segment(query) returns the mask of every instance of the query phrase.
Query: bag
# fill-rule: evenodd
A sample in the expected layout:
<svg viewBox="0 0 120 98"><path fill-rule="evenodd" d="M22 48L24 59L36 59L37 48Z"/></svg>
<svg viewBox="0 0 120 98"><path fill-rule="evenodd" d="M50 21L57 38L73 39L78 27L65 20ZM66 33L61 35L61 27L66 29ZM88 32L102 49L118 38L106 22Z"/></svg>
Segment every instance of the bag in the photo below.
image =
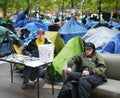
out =
<svg viewBox="0 0 120 98"><path fill-rule="evenodd" d="M77 89L78 85L77 87L77 82L69 81L65 84L64 84L58 95L58 98L78 98L77 91L78 93Z"/></svg>
<svg viewBox="0 0 120 98"><path fill-rule="evenodd" d="M0 46L0 57L3 57L11 54L12 52L12 50L10 44L6 43L2 43Z"/></svg>

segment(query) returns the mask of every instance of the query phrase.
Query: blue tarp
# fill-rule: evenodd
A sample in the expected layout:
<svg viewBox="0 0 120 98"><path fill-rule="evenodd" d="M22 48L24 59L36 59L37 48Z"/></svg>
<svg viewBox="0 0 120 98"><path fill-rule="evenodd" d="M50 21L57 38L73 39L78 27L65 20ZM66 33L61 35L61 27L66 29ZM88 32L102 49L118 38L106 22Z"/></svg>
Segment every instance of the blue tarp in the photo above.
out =
<svg viewBox="0 0 120 98"><path fill-rule="evenodd" d="M108 42L109 43L105 45L101 51L101 53L107 53L120 54L120 33L118 34Z"/></svg>
<svg viewBox="0 0 120 98"><path fill-rule="evenodd" d="M45 30L46 31L48 31L48 26L51 25L47 23L43 23L39 20L31 17L31 19L29 20L27 19L24 12L23 12L19 15L18 16L16 22L14 24L14 28L24 28L29 30L30 32L29 38L28 36L27 38L23 40L23 42L25 45L28 44L29 41L36 37L37 33L35 32L39 31L37 30L41 28Z"/></svg>
<svg viewBox="0 0 120 98"><path fill-rule="evenodd" d="M29 41L36 37L37 33L38 30L42 28L43 29L46 31L48 31L48 27L44 24L37 22L31 22L27 24L23 27L29 30L30 32L29 38L28 36L26 39L23 40L23 41L25 45L28 44Z"/></svg>
<svg viewBox="0 0 120 98"><path fill-rule="evenodd" d="M88 29L99 23L98 21L90 20L88 20L85 25L86 28Z"/></svg>
<svg viewBox="0 0 120 98"><path fill-rule="evenodd" d="M29 23L34 22L38 24L37 27L42 27L40 26L44 27L41 25L44 25L45 30L47 28L48 30L48 26L51 24L47 23L41 23L43 22L35 18L31 17L31 19L27 19L24 12L20 13L22 14L19 14L16 20L16 21L13 26L15 28L21 28L25 26L25 25ZM33 30L33 29L32 28L32 30Z"/></svg>
<svg viewBox="0 0 120 98"><path fill-rule="evenodd" d="M14 28L21 27L24 25L27 20L27 19L24 12L21 12L18 16L13 26Z"/></svg>
<svg viewBox="0 0 120 98"><path fill-rule="evenodd" d="M118 29L120 29L120 22L116 22L111 20L110 19L109 24Z"/></svg>
<svg viewBox="0 0 120 98"><path fill-rule="evenodd" d="M79 23L78 21L74 20L74 18L72 18L67 22L60 28L58 32L59 32L61 36L65 43L67 43L67 41L73 37L78 36L82 36L80 37L84 36L84 35L87 31L87 30L84 26L84 25Z"/></svg>

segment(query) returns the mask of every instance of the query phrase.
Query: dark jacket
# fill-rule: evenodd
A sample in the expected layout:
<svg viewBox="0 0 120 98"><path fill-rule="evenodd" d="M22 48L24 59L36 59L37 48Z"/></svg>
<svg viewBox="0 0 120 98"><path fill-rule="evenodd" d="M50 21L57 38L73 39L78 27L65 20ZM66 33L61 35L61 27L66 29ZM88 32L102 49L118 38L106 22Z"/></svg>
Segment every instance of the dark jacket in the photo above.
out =
<svg viewBox="0 0 120 98"><path fill-rule="evenodd" d="M36 39L38 39L36 38L32 40L31 41L26 47L25 45L25 48L23 50L23 54L26 55L30 55L35 57L39 57L38 45L37 47L36 43ZM44 44L51 44L51 42L47 39L45 37L45 41Z"/></svg>
<svg viewBox="0 0 120 98"><path fill-rule="evenodd" d="M82 72L84 70L88 70L89 71L91 75L100 76L102 76L106 82L105 69L106 71L106 66L104 61L102 57L96 52L94 52L91 57L84 56L86 55L83 53L80 54L75 56L70 59L69 59L68 63L68 67L77 66L77 70L80 72Z"/></svg>

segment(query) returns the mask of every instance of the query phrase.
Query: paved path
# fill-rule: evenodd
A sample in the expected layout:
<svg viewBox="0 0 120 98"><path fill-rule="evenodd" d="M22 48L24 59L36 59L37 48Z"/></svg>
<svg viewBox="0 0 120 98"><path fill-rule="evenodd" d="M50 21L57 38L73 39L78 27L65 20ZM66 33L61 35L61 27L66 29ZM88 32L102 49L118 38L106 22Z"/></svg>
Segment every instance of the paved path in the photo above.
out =
<svg viewBox="0 0 120 98"><path fill-rule="evenodd" d="M10 76L10 68L9 63L6 63L0 62L0 98L37 98L37 88L32 89L30 88L26 89L22 89L21 87L22 81L21 74L13 72L15 73L13 73L14 75L14 83L11 83ZM45 83L45 81L44 80L40 80L40 98L57 98L58 92L59 94L59 89L55 89L54 93L56 94L52 95L52 90L49 88L43 88L43 86Z"/></svg>

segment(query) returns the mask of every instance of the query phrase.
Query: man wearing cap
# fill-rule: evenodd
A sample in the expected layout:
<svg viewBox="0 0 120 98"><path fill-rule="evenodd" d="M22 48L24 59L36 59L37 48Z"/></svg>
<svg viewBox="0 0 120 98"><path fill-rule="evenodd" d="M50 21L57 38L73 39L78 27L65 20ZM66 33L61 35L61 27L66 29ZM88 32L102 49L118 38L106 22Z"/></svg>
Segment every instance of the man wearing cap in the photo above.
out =
<svg viewBox="0 0 120 98"><path fill-rule="evenodd" d="M85 48L84 53L82 53L78 55L76 55L68 60L68 67L66 71L68 75L67 78L66 82L65 83L68 81L72 81L73 80L77 81L78 85L78 98L89 98L90 96L91 89L98 86L99 85L100 85L105 81L107 81L107 79L105 75L106 66L104 61L102 57L95 51L95 47L93 43L89 42L85 44ZM75 66L76 66L77 70L77 72L72 72L72 67Z"/></svg>
<svg viewBox="0 0 120 98"><path fill-rule="evenodd" d="M51 44L51 42L46 38L45 37L45 33L43 29L39 29L37 33L37 37L29 42L29 43L23 50L23 54L26 55L32 56L35 57L39 57L38 45L47 44ZM35 67L35 68L27 66L24 66L23 75L23 83L22 87L23 89L27 88L27 85L29 85L29 79L32 81L34 81L37 77L39 75L40 69L39 67Z"/></svg>

